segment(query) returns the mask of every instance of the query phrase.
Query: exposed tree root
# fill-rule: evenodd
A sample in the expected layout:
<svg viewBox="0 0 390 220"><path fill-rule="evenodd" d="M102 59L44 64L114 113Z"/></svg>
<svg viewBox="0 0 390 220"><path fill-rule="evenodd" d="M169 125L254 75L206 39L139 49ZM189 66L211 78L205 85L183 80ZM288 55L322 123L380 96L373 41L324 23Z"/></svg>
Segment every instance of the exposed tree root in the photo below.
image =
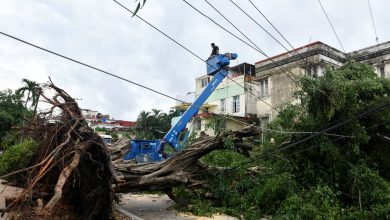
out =
<svg viewBox="0 0 390 220"><path fill-rule="evenodd" d="M12 173L27 173L24 183L19 183L20 186L25 188L24 192L8 206L6 211L13 213L15 218L53 219L64 214L60 211L65 207L74 212L75 219L113 219L113 203L114 193L112 188L113 180L113 170L109 153L100 137L92 131L82 117L81 112L74 99L70 97L67 93L50 82L42 94L43 101L51 105L49 110L34 116L27 126L23 129L23 133L39 141L40 146L31 167ZM35 208L37 203L43 203L41 207ZM50 98L48 94L53 94Z"/></svg>

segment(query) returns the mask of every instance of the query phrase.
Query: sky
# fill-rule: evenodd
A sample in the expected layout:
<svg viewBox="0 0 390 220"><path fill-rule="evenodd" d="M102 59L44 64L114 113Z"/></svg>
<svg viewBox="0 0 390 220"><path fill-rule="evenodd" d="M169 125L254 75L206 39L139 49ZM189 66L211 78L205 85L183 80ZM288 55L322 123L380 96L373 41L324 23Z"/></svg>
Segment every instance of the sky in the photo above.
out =
<svg viewBox="0 0 390 220"><path fill-rule="evenodd" d="M206 64L122 8L113 1L93 0L12 0L0 0L0 31L118 75L174 97L181 96L195 90L195 78L206 74ZM21 79L26 78L41 83L47 82L49 76L55 84L77 99L81 108L97 110L116 119L135 120L142 110L161 109L166 112L175 105L175 101L128 83L47 53L4 36L0 34L0 90L10 89L14 90L22 86ZM230 35L199 14L181 0L148 0L138 15L157 27L201 57L207 59L211 51L210 43L214 42L220 47L220 53L229 52L238 53L239 58L230 65L236 65L243 62L254 63L265 58L264 56ZM320 41L342 50L317 0L252 0L257 6L290 42L296 48L316 41ZM376 44L374 31L367 0L321 0L323 5L330 18L346 52L352 51ZM208 0L270 57L286 51L228 0ZM390 0L370 0L379 42L390 41L390 30L388 26L390 19ZM241 38L245 39L203 0L186 0L204 13ZM278 39L283 41L247 0L234 0L237 4ZM122 4L133 10L137 6L133 0L120 0Z"/></svg>

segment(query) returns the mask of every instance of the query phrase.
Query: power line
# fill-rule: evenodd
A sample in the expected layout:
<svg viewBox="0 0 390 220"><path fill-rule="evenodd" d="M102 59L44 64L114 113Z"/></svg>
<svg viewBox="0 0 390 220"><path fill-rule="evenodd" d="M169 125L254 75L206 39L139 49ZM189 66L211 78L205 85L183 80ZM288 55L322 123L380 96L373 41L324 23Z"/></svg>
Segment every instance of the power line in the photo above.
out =
<svg viewBox="0 0 390 220"><path fill-rule="evenodd" d="M250 42L260 51L262 50L246 35L238 28L227 18L217 9L208 1L206 0L204 1L211 7L219 14L229 23L238 31ZM245 87L238 83L234 80L228 76L226 77L229 79L230 79L238 85L243 88L244 88L244 92L248 92ZM252 95L256 97L256 98L261 100L261 98L259 97L251 91L249 91ZM277 112L279 111L273 107L269 104L264 101L264 103L268 105L270 107Z"/></svg>
<svg viewBox="0 0 390 220"><path fill-rule="evenodd" d="M378 42L378 38L375 24L372 11L370 0L367 0L368 2L369 9L372 22L374 30L374 32L376 37L375 39L377 44Z"/></svg>
<svg viewBox="0 0 390 220"><path fill-rule="evenodd" d="M89 68L105 74L116 78L127 82L137 86L148 90L155 93L166 97L177 101L182 102L184 101L182 101L169 95L165 94L161 92L136 82L122 77L116 74L107 71L102 69L85 63L69 57L58 53L48 49L46 49L42 47L32 43L26 41L11 35L5 33L1 31L0 30L0 34L18 41L36 48L49 53L65 59L76 63Z"/></svg>
<svg viewBox="0 0 390 220"><path fill-rule="evenodd" d="M289 78L295 82L296 82L296 79L295 79L286 72L290 72L294 77L296 75L289 70L279 65L278 61L275 61L270 57L263 51L256 48L233 33L215 21L210 17L202 12L194 6L187 1L185 0L183 0L185 3L197 12L203 16L208 19L216 25L234 37L245 44L266 57L273 63L275 64L277 68L281 69Z"/></svg>
<svg viewBox="0 0 390 220"><path fill-rule="evenodd" d="M321 8L329 23L339 43L344 53L346 53L342 44L336 31L335 30L334 26L333 25L330 20L330 19L327 14L320 0L317 0Z"/></svg>
<svg viewBox="0 0 390 220"><path fill-rule="evenodd" d="M206 60L203 59L198 55L171 37L167 34L162 31L136 14L135 16L159 32L172 41L180 46L184 49L189 52L200 60L209 65ZM274 110L278 112L278 110L262 99L251 92L251 93L261 101ZM112 0L116 3L129 12L133 14L134 14L132 11L117 1L116 0ZM230 78L231 80L242 87L242 85L238 83L234 80ZM253 48L257 50L257 49L250 45L246 42L241 39L241 40ZM241 38L239 38L235 35L239 40ZM228 75L227 77L229 78ZM245 89L244 86L243 88ZM260 49L259 51L261 51ZM263 51L262 53L264 53Z"/></svg>
<svg viewBox="0 0 390 220"><path fill-rule="evenodd" d="M200 60L204 62L206 62L205 60L195 53L168 35L152 24L136 14L132 11L117 1L115 0L113 0L114 2L126 10L134 15L139 19L150 26L151 27L169 39L184 49L188 52L192 54L192 55L196 57Z"/></svg>
<svg viewBox="0 0 390 220"><path fill-rule="evenodd" d="M272 38L281 46L286 50L289 51L279 40L275 37L266 29L261 25L254 19L245 11L233 1L231 0L229 0L232 4L248 17L255 23L265 32Z"/></svg>
<svg viewBox="0 0 390 220"><path fill-rule="evenodd" d="M202 12L194 6L185 0L183 0L184 2L196 11L202 15L207 18L211 21L216 25L234 37L243 43L250 47L264 56L268 57L267 56L264 51L260 50L256 48L252 45L242 39L224 27Z"/></svg>
<svg viewBox="0 0 390 220"><path fill-rule="evenodd" d="M262 51L253 41L238 28L225 16L208 1L206 0L204 1L220 15L230 24L240 33L251 43L260 51ZM264 56L264 51L263 54Z"/></svg>
<svg viewBox="0 0 390 220"><path fill-rule="evenodd" d="M279 30L264 14L251 0L248 0L252 5L261 15L273 28L285 41L292 49L292 50L296 52L295 53L301 57L302 60L303 58L299 53L292 45L287 39Z"/></svg>
<svg viewBox="0 0 390 220"><path fill-rule="evenodd" d="M251 16L238 5L232 0L229 0L231 3L249 18L259 27L264 31L280 45L289 53L293 52L302 59L305 63L307 66L307 61L291 44L284 36L260 10L258 8L253 2L249 0L249 1L254 7L267 21L277 32L289 45L292 49L292 51L291 51L287 48L277 39L265 28ZM290 77L294 82L296 81ZM290 71L289 71L290 73L292 72Z"/></svg>

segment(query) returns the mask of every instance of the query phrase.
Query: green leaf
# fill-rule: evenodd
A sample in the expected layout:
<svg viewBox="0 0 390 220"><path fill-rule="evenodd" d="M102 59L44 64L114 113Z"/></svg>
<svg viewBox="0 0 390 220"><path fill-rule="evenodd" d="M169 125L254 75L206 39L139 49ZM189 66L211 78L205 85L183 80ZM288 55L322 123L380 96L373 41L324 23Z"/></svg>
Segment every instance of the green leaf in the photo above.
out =
<svg viewBox="0 0 390 220"><path fill-rule="evenodd" d="M139 10L141 6L141 5L139 2L134 12L132 17L134 17L137 13Z"/></svg>

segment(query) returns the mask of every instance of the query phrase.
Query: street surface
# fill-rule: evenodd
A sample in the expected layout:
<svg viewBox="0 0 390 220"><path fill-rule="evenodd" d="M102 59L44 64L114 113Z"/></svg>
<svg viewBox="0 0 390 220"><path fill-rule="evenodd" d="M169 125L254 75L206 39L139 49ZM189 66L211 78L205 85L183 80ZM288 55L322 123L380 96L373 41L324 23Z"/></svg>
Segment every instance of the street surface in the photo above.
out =
<svg viewBox="0 0 390 220"><path fill-rule="evenodd" d="M177 211L173 208L174 203L167 195L149 194L123 194L121 200L120 207L138 217L145 220L171 220L169 219L178 220L236 220L236 218L229 216L217 214L212 217L203 217L191 215L186 213L182 213Z"/></svg>

